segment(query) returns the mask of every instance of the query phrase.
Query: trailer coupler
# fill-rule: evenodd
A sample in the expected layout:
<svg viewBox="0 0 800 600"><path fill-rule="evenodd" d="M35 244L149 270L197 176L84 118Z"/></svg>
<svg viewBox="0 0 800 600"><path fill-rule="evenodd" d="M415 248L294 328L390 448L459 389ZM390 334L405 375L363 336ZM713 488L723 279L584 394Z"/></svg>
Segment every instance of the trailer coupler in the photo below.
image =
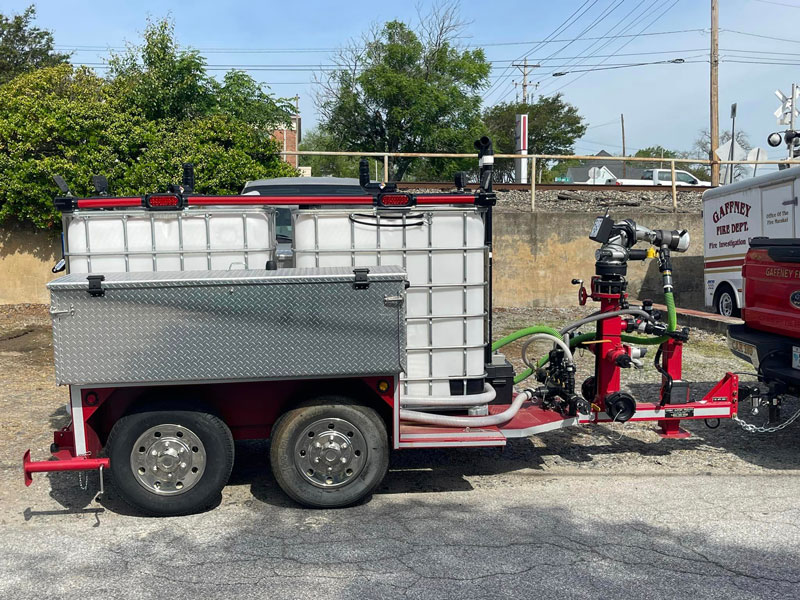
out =
<svg viewBox="0 0 800 600"><path fill-rule="evenodd" d="M77 471L102 470L107 470L110 465L109 458L95 458L75 456L70 453L69 450L64 449L53 453L56 460L36 461L31 461L30 456L30 450L26 451L23 457L23 468L25 485L30 486L33 480L32 474L41 472Z"/></svg>

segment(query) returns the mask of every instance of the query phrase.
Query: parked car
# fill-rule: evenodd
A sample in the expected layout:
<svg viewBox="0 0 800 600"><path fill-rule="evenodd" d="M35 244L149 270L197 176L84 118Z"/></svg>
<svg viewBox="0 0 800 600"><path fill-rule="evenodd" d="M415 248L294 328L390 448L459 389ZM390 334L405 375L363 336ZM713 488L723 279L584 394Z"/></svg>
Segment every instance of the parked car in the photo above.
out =
<svg viewBox="0 0 800 600"><path fill-rule="evenodd" d="M671 169L647 169L642 174L640 179L617 179L607 182L616 185L671 185L672 181ZM682 170L675 170L676 185L704 187L711 187L711 183L707 181L699 180L691 174Z"/></svg>

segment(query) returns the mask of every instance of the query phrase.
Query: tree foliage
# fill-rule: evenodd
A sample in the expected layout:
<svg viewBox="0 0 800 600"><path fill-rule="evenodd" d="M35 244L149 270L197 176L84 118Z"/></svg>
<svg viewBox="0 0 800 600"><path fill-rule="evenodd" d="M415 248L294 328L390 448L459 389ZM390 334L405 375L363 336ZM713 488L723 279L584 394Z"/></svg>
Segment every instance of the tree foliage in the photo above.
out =
<svg viewBox="0 0 800 600"><path fill-rule="evenodd" d="M711 137L708 129L701 129L695 142L693 150L696 157L707 159L711 158ZM745 151L749 151L752 147L746 132L740 130L736 132L736 141ZM746 176L749 171L752 167L745 165L734 165L733 179L739 179ZM710 179L710 167L707 165L698 165L695 170L702 174L702 178L706 179ZM719 145L727 143L731 138L731 130L722 130L719 135ZM726 165L721 165L721 182L724 182L723 173L727 167Z"/></svg>
<svg viewBox="0 0 800 600"><path fill-rule="evenodd" d="M179 180L183 161L196 164L198 193L237 193L248 179L296 175L294 168L279 159L277 143L271 137L272 125L281 125L288 115L283 102L277 102L246 74L231 71L220 84L204 74L202 59L191 52L182 52L167 37L172 37L172 24L163 21L149 24L139 62L130 51L105 79L86 69L63 64L23 74L0 87L0 219L14 218L41 227L51 227L59 223L59 216L50 203L54 190L51 175L62 174L77 195L90 194L91 174L107 175L112 193L137 195L162 189Z"/></svg>
<svg viewBox="0 0 800 600"><path fill-rule="evenodd" d="M325 156L305 155L300 157L300 165L305 166L311 166L312 176L359 177L359 158L348 156ZM324 130L319 128L305 133L299 149L313 151L337 151L341 149L330 135Z"/></svg>
<svg viewBox="0 0 800 600"><path fill-rule="evenodd" d="M573 145L585 132L587 126L577 108L564 101L560 93L552 96L541 97L534 103L500 103L485 110L483 117L485 126L494 143L496 153L515 153L515 119L517 114L528 114L528 153L533 154L574 154ZM497 159L495 168L505 180L513 178L513 159ZM541 168L547 167L542 163Z"/></svg>
<svg viewBox="0 0 800 600"><path fill-rule="evenodd" d="M362 40L339 52L334 60L339 68L322 81L317 103L321 116L321 129L343 150L406 152L475 152L472 143L482 132L479 91L487 85L490 67L482 49L459 49L454 42L466 25L457 18L454 3L435 6L431 14L422 16L416 30L399 21L391 21L365 35ZM391 179L401 180L417 162L412 158L399 158L391 161ZM426 163L427 171L449 171L454 163L440 160Z"/></svg>
<svg viewBox="0 0 800 600"><path fill-rule="evenodd" d="M53 37L51 32L34 27L32 23L36 14L35 6L31 5L22 14L9 16L0 14L0 84L9 81L18 75L39 68L65 63L69 58L69 54L58 53L53 50Z"/></svg>

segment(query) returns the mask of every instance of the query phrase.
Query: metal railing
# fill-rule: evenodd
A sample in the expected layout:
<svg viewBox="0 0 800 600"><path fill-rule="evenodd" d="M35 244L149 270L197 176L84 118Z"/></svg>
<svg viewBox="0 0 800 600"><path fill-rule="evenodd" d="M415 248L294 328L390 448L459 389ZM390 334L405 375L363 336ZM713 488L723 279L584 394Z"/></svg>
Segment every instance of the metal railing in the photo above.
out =
<svg viewBox="0 0 800 600"><path fill-rule="evenodd" d="M800 161L787 159L754 161L714 160L695 158L671 158L620 156L549 155L545 154L508 154L496 153L494 158L509 159L525 159L529 161L531 212L536 211L536 173L537 161L566 160L616 162L652 162L668 163L671 171L671 190L673 211L677 211L678 206L677 197L676 164L707 165L782 165L800 165ZM398 152L318 151L281 151L280 156L334 156L383 158L383 181L389 181L389 158L471 158L477 160L477 153L432 153Z"/></svg>

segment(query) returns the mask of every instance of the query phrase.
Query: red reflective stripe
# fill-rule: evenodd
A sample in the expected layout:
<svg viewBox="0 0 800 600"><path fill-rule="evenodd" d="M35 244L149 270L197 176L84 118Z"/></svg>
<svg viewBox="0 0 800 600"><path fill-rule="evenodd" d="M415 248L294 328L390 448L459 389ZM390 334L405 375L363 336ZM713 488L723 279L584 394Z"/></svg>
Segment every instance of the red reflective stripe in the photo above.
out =
<svg viewBox="0 0 800 600"><path fill-rule="evenodd" d="M739 259L723 260L705 262L704 265L705 269L712 268L724 267L733 266L739 266L744 264L744 258Z"/></svg>
<svg viewBox="0 0 800 600"><path fill-rule="evenodd" d="M189 205L217 205L221 204L230 205L309 205L344 204L373 205L373 200L371 196L265 196L253 195L251 196L189 196L187 200Z"/></svg>
<svg viewBox="0 0 800 600"><path fill-rule="evenodd" d="M473 195L454 195L442 194L440 195L417 195L416 198L417 204L428 204L432 205L447 204L474 204L476 197Z"/></svg>
<svg viewBox="0 0 800 600"><path fill-rule="evenodd" d="M138 207L142 206L142 197L124 197L122 198L92 198L78 199L77 204L78 208L107 208L130 207Z"/></svg>
<svg viewBox="0 0 800 600"><path fill-rule="evenodd" d="M227 195L217 196L187 196L188 205L193 206L218 205L365 205L373 205L373 198L369 196L271 196L249 195L245 196ZM78 208L90 209L136 207L143 206L142 197L122 197L120 198L88 198L76 200ZM437 194L435 195L420 195L416 196L417 203L427 205L469 204L474 204L476 196L472 195Z"/></svg>

